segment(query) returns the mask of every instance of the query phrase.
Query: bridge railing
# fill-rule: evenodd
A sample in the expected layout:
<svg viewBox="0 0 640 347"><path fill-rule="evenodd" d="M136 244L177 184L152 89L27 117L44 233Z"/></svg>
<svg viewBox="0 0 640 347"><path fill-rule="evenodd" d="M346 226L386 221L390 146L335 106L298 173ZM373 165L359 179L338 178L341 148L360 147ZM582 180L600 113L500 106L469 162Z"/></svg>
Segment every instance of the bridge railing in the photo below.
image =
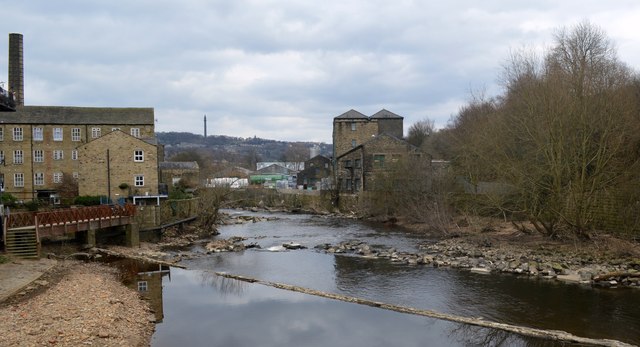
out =
<svg viewBox="0 0 640 347"><path fill-rule="evenodd" d="M136 206L131 204L127 204L123 207L116 205L114 206L104 205L84 207L41 212L27 212L11 213L7 218L7 228L16 228L34 226L36 223L36 216L38 225L47 225L62 224L74 222L134 216L136 212Z"/></svg>

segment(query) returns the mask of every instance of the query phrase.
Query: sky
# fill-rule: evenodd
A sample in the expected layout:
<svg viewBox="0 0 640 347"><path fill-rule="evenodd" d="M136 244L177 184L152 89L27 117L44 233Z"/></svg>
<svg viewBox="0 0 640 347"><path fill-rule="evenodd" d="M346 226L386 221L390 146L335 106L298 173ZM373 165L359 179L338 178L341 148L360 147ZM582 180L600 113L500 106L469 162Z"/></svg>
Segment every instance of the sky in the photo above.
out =
<svg viewBox="0 0 640 347"><path fill-rule="evenodd" d="M640 70L640 1L563 0L511 1L328 0L318 1L286 0L130 0L126 1L110 0L0 0L0 82L7 82L8 33L24 34L25 105L108 107L154 107L157 132L179 131L203 134L203 116L207 116L208 134L293 141L313 141L331 143L333 118L351 109L369 116L384 108L404 117L405 134L411 124L429 118L441 129L473 95L493 96L501 93L500 76L511 52L526 49L542 52L553 44L554 34L559 29L587 21L603 29L616 46L619 58L635 70Z"/></svg>

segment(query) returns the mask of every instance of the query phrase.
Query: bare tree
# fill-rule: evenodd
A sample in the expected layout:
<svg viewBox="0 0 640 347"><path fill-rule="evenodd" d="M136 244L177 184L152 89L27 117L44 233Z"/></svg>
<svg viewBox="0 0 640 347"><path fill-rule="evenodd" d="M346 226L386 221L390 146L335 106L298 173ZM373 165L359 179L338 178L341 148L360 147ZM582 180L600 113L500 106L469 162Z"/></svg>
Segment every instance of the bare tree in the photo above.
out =
<svg viewBox="0 0 640 347"><path fill-rule="evenodd" d="M504 212L525 215L538 230L553 237L563 230L572 230L577 236L586 237L597 224L597 213L601 200L622 189L630 180L629 172L635 172L639 163L637 154L629 153L638 145L638 95L634 93L634 75L626 66L618 61L611 43L599 28L585 22L572 28L557 31L555 46L543 58L524 52L513 54L504 71L505 94L490 104L473 102L462 110L453 123L453 132L459 140L455 162L459 170L473 183L484 181L501 182L512 187L511 194L499 193L506 199L500 199L498 208Z"/></svg>
<svg viewBox="0 0 640 347"><path fill-rule="evenodd" d="M407 137L407 141L413 145L417 147L421 147L426 141L428 137L432 135L435 130L435 122L428 118L422 120L415 123L409 128Z"/></svg>

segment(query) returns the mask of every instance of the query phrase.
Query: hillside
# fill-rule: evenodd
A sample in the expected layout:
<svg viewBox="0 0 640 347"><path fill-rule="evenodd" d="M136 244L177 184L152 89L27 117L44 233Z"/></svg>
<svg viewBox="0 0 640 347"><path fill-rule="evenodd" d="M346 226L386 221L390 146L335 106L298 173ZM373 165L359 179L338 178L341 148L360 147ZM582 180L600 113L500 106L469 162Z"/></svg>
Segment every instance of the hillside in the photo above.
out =
<svg viewBox="0 0 640 347"><path fill-rule="evenodd" d="M211 135L205 138L201 135L184 132L159 132L155 134L159 142L165 146L165 152L167 159L184 152L195 151L215 160L243 164L249 164L258 161L303 161L309 158L312 148L316 149L319 153L328 157L332 156L332 144L309 142L291 142L265 139L254 137L250 138L234 137L222 135Z"/></svg>

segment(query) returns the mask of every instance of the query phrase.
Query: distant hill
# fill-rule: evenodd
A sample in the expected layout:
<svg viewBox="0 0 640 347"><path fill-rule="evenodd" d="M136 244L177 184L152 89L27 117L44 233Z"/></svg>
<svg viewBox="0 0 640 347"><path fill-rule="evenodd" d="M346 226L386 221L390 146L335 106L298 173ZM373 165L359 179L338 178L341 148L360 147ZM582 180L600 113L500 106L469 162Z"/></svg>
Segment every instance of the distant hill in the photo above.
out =
<svg viewBox="0 0 640 347"><path fill-rule="evenodd" d="M313 148L321 154L330 157L332 153L332 144L309 142L292 142L264 139L255 137L251 138L234 137L222 135L209 135L206 139L201 135L185 132L159 132L155 134L159 142L165 146L165 152L168 157L181 152L196 149L202 151L211 152L213 157L233 162L239 162L250 156L261 161L280 161L284 159L292 161L303 161L309 158Z"/></svg>

